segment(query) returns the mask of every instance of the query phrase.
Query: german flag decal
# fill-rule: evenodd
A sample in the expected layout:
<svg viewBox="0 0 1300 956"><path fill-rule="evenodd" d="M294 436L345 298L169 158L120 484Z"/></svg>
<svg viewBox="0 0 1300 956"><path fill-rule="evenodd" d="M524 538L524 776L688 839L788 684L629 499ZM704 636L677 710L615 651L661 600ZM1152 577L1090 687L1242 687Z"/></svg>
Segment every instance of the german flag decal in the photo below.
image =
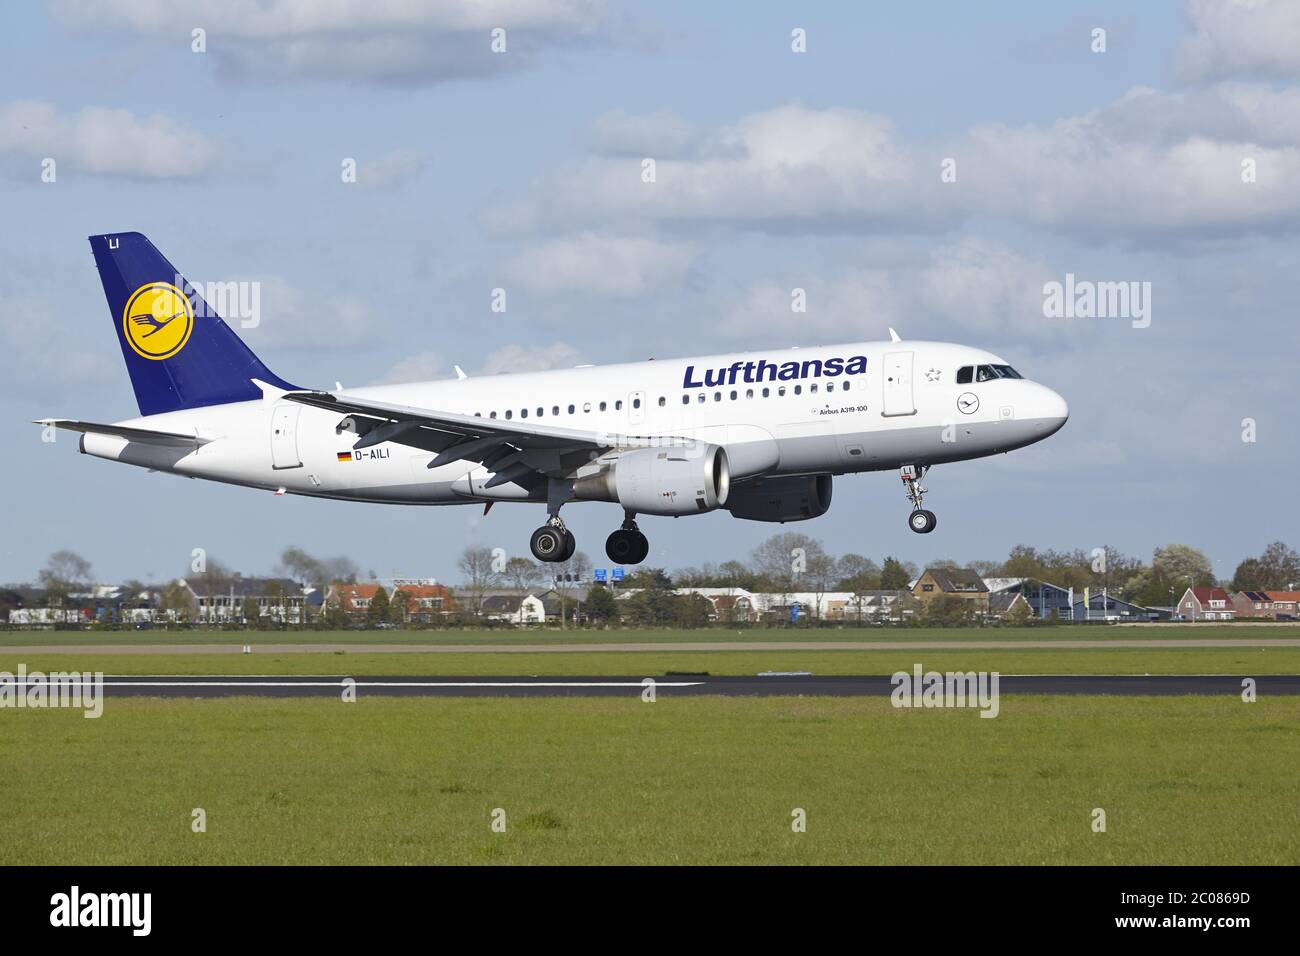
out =
<svg viewBox="0 0 1300 956"><path fill-rule="evenodd" d="M353 460L353 456L351 451L337 452L337 460L340 462L347 462Z"/></svg>

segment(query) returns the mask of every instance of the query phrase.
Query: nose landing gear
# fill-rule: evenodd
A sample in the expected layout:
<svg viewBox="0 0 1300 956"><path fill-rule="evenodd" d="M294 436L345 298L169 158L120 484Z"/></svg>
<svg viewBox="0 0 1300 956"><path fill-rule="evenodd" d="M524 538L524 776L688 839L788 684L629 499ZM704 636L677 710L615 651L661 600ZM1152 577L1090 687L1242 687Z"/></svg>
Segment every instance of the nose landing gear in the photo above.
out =
<svg viewBox="0 0 1300 956"><path fill-rule="evenodd" d="M649 548L648 540L638 527L632 513L628 513L621 527L609 535L606 544L606 554L615 564L639 564L648 556Z"/></svg>
<svg viewBox="0 0 1300 956"><path fill-rule="evenodd" d="M909 527L914 533L927 534L933 531L937 524L937 518L933 512L922 508L923 497L927 490L920 482L931 467L927 465L903 466L900 476L904 484L906 494L913 507L908 520Z"/></svg>

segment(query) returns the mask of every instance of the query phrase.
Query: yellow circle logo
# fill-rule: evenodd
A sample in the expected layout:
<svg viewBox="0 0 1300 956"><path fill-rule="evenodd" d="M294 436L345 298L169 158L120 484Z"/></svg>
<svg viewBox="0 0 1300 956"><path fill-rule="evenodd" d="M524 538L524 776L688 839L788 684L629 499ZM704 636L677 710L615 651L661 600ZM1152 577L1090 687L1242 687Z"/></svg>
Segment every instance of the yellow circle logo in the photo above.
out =
<svg viewBox="0 0 1300 956"><path fill-rule="evenodd" d="M161 360L174 356L186 345L193 328L193 308L189 301L176 286L163 282L154 282L138 288L129 299L123 312L123 327L126 340L135 352L146 359Z"/></svg>

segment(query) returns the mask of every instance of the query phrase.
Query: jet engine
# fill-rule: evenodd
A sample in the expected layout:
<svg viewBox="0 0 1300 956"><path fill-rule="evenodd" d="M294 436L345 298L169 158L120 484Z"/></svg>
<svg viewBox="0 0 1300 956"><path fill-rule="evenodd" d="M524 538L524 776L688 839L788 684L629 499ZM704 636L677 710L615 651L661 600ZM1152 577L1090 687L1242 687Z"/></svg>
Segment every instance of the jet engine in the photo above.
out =
<svg viewBox="0 0 1300 956"><path fill-rule="evenodd" d="M775 522L799 521L819 517L829 509L832 496L832 476L828 474L766 478L755 482L738 485L733 489L725 507L735 517L747 520Z"/></svg>
<svg viewBox="0 0 1300 956"><path fill-rule="evenodd" d="M627 510L639 514L674 516L711 511L727 504L730 485L730 473L725 449L718 445L702 444L633 449L621 452L611 460L600 462L599 470L575 479L572 492L579 499L617 502Z"/></svg>

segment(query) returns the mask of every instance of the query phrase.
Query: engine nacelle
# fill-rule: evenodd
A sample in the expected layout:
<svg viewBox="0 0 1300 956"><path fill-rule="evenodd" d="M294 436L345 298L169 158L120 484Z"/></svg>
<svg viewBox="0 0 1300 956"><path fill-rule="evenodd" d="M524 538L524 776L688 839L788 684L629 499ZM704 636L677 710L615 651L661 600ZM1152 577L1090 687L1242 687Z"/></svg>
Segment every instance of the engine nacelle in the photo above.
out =
<svg viewBox="0 0 1300 956"><path fill-rule="evenodd" d="M816 475L767 478L751 483L739 485L731 493L726 508L735 517L747 520L775 522L799 521L819 517L829 509L832 497L832 475Z"/></svg>
<svg viewBox="0 0 1300 956"><path fill-rule="evenodd" d="M635 449L622 452L595 473L577 478L572 486L575 497L588 500L615 501L629 511L641 514L672 516L711 511L727 504L730 485L730 473L725 449L712 443Z"/></svg>

